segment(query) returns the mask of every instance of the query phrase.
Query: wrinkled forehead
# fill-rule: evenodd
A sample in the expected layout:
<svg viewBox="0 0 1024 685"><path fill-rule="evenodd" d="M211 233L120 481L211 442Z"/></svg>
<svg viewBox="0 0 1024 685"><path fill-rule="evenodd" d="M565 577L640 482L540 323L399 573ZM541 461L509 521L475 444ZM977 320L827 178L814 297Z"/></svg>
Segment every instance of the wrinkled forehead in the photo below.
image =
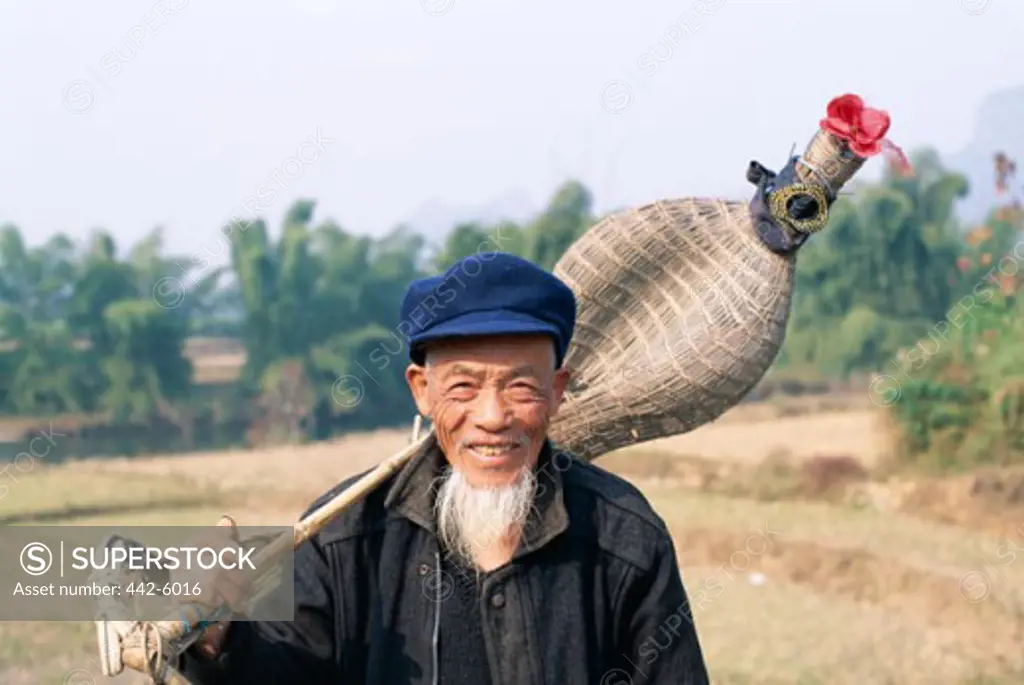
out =
<svg viewBox="0 0 1024 685"><path fill-rule="evenodd" d="M447 371L458 368L463 370L472 369L495 372L517 372L550 370L554 368L557 357L555 340L543 335L504 335L452 338L432 341L425 347L425 362L433 371Z"/></svg>

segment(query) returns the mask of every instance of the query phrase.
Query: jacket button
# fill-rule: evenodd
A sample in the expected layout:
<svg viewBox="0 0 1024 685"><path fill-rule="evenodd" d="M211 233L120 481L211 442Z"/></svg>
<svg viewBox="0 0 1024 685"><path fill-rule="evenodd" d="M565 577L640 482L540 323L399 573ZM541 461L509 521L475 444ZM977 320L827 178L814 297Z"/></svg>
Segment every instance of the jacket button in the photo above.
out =
<svg viewBox="0 0 1024 685"><path fill-rule="evenodd" d="M505 604L505 597L501 592L497 592L492 595L491 599L491 603L493 607L498 608L502 608Z"/></svg>
<svg viewBox="0 0 1024 685"><path fill-rule="evenodd" d="M420 565L418 570L420 576L426 576L430 571L430 566L424 563Z"/></svg>

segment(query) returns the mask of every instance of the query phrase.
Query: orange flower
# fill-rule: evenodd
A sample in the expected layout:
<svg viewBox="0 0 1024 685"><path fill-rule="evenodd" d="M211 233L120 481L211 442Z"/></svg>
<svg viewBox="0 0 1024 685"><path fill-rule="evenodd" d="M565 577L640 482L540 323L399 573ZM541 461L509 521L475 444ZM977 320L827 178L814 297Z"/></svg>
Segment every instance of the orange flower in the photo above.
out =
<svg viewBox="0 0 1024 685"><path fill-rule="evenodd" d="M991 253L985 253L981 255L980 261L982 265L986 266L991 263Z"/></svg>
<svg viewBox="0 0 1024 685"><path fill-rule="evenodd" d="M1001 275L999 279L999 284L1002 294L1006 295L1010 295L1015 292L1016 280L1013 275Z"/></svg>
<svg viewBox="0 0 1024 685"><path fill-rule="evenodd" d="M992 236L992 231L990 227L983 225L971 230L967 235L967 242L973 246L978 246Z"/></svg>

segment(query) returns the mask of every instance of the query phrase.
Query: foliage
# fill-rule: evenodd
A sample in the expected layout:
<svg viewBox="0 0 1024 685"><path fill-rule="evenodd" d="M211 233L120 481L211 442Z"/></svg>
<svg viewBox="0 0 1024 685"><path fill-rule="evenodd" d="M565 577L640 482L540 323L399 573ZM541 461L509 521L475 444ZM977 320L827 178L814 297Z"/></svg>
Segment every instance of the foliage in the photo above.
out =
<svg viewBox="0 0 1024 685"><path fill-rule="evenodd" d="M404 339L397 306L410 279L445 271L461 257L498 250L518 254L550 269L573 241L598 220L591 191L576 181L556 189L547 207L529 223L459 223L437 247L405 226L377 239L355 234L329 220L315 220L316 202L302 199L289 209L275 238L263 219L223 226L217 237L226 263L218 265L163 254L159 228L123 255L111 236L99 230L85 246L59 235L32 249L15 226L0 227L0 412L41 417L67 413L103 415L109 424L171 423L187 434L195 420L246 416L251 442L290 442L321 438L340 430L408 421L414 410L405 385ZM871 371L893 374L896 368L913 368L893 413L904 452L920 455L954 443L954 452L1017 449L1024 416L1024 371L1010 341L1021 332L1012 293L1016 282L998 270L1013 261L1020 220L1002 208L983 226L964 234L955 217L954 203L968 191L964 178L945 169L933 151L915 155L913 178L890 172L878 184L861 188L834 206L829 226L801 249L787 340L773 371L806 381L842 380ZM236 384L212 394L196 383L186 349L187 339L198 334L234 338L245 347L245 366ZM968 310L968 323L954 331L950 320L957 308ZM977 428L984 423L1001 427L998 439Z"/></svg>
<svg viewBox="0 0 1024 685"><path fill-rule="evenodd" d="M953 279L963 243L954 215L954 201L966 193L966 180L943 169L935 154L924 153L914 159L915 175L909 179L891 173L877 186L860 190L853 201L842 197L833 208L829 226L806 245L798 256L794 301L787 341L780 360L780 367L813 368L827 376L847 377L856 371L880 367L893 358L898 349L918 339L947 312L957 293Z"/></svg>
<svg viewBox="0 0 1024 685"><path fill-rule="evenodd" d="M235 391L235 401L249 406L255 434L273 442L322 437L342 428L408 420L414 410L404 384L403 345L397 304L410 280L446 269L461 257L498 250L520 254L550 268L568 245L593 223L591 193L572 181L556 191L548 208L526 227L507 222L491 227L475 224L459 225L431 256L425 238L403 226L378 239L354 235L329 220L314 226L315 201L299 200L289 210L276 240L263 220L225 225L217 236L230 263L216 267L186 259L162 254L159 228L123 256L111 236L99 230L85 246L78 246L61 234L34 250L27 247L20 231L12 225L0 230L0 393L0 412L40 416L68 413L100 413L113 423L141 424L161 418L186 429L198 402L185 347L190 335L213 332L240 339L246 351L245 365ZM287 398L289 411L275 406Z"/></svg>
<svg viewBox="0 0 1024 685"><path fill-rule="evenodd" d="M961 259L960 292L965 292L929 337L899 355L898 364L902 371L899 396L890 411L896 440L898 463L943 470L986 464L1004 465L1020 461L1024 451L1024 358L1018 342L1024 337L1024 299L1016 295L1020 281L1019 237L1022 226L1020 213L1000 209L985 224L967 233L969 248Z"/></svg>
<svg viewBox="0 0 1024 685"><path fill-rule="evenodd" d="M0 401L7 412L45 415L66 412L107 412L117 420L142 420L160 415L169 402L186 398L190 387L191 368L183 353L188 324L186 308L176 311L162 307L152 294L156 285L170 273L173 261L158 257L160 236L157 230L126 259L118 259L116 242L108 235L99 231L85 250L78 250L65 235L56 236L39 248L28 250L17 228L6 225L0 232L0 333L5 344L5 365L11 372L0 383Z"/></svg>

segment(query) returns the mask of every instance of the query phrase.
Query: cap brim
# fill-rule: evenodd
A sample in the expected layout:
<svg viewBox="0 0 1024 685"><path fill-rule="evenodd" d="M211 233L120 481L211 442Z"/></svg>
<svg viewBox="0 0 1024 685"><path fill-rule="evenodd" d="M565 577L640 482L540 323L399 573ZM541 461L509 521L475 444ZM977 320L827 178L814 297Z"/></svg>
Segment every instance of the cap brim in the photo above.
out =
<svg viewBox="0 0 1024 685"><path fill-rule="evenodd" d="M447 321L421 334L411 336L409 342L411 359L417 363L422 363L422 346L426 343L443 339L485 336L543 334L552 336L556 341L560 340L560 331L555 325L527 314L510 310L495 310L470 312Z"/></svg>

